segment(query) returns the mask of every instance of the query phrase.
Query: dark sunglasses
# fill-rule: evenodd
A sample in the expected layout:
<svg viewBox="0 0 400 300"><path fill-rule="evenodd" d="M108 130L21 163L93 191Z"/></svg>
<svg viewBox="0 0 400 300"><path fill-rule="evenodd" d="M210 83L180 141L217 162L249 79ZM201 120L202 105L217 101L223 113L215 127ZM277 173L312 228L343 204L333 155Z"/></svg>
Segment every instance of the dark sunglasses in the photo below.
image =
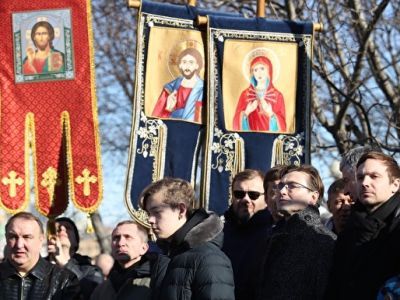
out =
<svg viewBox="0 0 400 300"><path fill-rule="evenodd" d="M260 196L264 194L256 191L250 191L234 190L233 193L234 197L238 199L243 199L245 196L247 194L251 200L257 200Z"/></svg>

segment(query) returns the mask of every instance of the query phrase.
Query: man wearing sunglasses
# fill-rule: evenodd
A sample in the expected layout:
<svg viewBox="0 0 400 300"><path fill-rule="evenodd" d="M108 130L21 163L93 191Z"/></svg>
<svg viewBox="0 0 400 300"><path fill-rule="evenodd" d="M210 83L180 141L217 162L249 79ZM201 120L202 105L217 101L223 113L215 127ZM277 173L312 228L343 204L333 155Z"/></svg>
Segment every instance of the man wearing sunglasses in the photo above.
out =
<svg viewBox="0 0 400 300"><path fill-rule="evenodd" d="M255 282L257 274L253 271L258 262L257 253L259 246L266 241L273 222L271 214L267 209L267 205L264 198L264 191L263 182L264 176L261 171L248 169L239 173L234 177L232 185L232 203L225 215L224 234L224 245L222 249L231 260L234 273L235 287L235 296L237 300L248 299L252 299L251 294L254 290L250 283Z"/></svg>
<svg viewBox="0 0 400 300"><path fill-rule="evenodd" d="M258 285L255 299L323 299L328 281L329 274L332 263L335 235L322 224L318 209L318 205L322 198L324 189L322 181L316 169L309 165L288 167L284 170L279 184L275 186L277 208L283 217L274 228L260 261L261 270L257 272L261 279Z"/></svg>

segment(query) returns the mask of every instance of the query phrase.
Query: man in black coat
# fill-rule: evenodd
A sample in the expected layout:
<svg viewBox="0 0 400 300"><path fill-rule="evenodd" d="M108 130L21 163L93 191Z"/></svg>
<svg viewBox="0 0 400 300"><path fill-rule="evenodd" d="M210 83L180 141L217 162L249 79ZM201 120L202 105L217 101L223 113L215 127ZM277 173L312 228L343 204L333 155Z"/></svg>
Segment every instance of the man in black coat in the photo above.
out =
<svg viewBox="0 0 400 300"><path fill-rule="evenodd" d="M253 267L258 264L259 260L256 254L260 244L264 244L267 239L273 223L272 215L267 208L266 202L264 198L263 173L257 170L247 169L235 175L232 184L232 203L228 210L224 215L225 219L224 230L224 243L222 249L231 260L234 274L235 286L235 300L250 300L252 291L250 283L255 281L258 276L254 271Z"/></svg>
<svg viewBox="0 0 400 300"><path fill-rule="evenodd" d="M5 261L0 264L0 299L14 300L64 300L79 299L79 282L75 274L50 263L44 259L40 257L40 251L45 238L41 221L32 214L25 212L21 212L11 217L6 224L5 228L7 244L5 249L6 257Z"/></svg>
<svg viewBox="0 0 400 300"><path fill-rule="evenodd" d="M400 273L400 197L399 193L400 179L400 169L396 161L391 157L379 152L370 152L363 155L358 161L356 175L357 181L358 201L353 207L350 217L344 231L340 233L335 249L334 264L329 291L327 295L329 299L376 299L379 289L387 279Z"/></svg>
<svg viewBox="0 0 400 300"><path fill-rule="evenodd" d="M223 224L219 217L202 209L192 210L195 199L195 193L191 184L181 179L165 178L148 186L142 193L140 203L149 215L149 221L156 236L164 244L166 253L171 258L159 293L162 300L188 300L192 299L201 300L234 300L234 285L233 274L230 260L221 250L223 239Z"/></svg>
<svg viewBox="0 0 400 300"><path fill-rule="evenodd" d="M155 253L147 253L149 248L148 239L148 229L137 222L133 220L126 220L117 224L112 233L112 243L111 241L112 255L115 260L115 262L109 274L109 278L97 287L91 296L91 300L138 299L145 300L156 299L165 270L168 263L168 259Z"/></svg>
<svg viewBox="0 0 400 300"><path fill-rule="evenodd" d="M79 244L80 238L78 230L74 222L70 219L66 217L60 217L55 220L55 228L56 230L55 235L48 239L48 251L49 255L48 257L49 261L74 273L79 278L81 289L81 299L89 299L91 294L98 284L103 283L103 276L100 269L96 266L92 265L90 257L78 254Z"/></svg>
<svg viewBox="0 0 400 300"><path fill-rule="evenodd" d="M275 189L277 194L277 208L283 217L276 225L265 247L260 247L261 253L259 279L256 289L256 299L260 300L281 299L323 299L328 282L329 274L332 263L335 235L324 226L321 222L317 206L321 200L324 188L317 170L308 164L297 167L289 167L284 170L280 182Z"/></svg>

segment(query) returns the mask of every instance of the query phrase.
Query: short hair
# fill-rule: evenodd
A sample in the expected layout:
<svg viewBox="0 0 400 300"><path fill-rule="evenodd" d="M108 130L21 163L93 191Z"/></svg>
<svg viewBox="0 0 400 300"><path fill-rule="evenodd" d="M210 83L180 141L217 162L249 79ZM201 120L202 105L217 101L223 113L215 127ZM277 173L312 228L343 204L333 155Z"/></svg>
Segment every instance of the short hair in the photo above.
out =
<svg viewBox="0 0 400 300"><path fill-rule="evenodd" d="M346 183L344 179L342 178L335 180L330 186L327 191L328 195L334 194L337 193L343 192L346 186Z"/></svg>
<svg viewBox="0 0 400 300"><path fill-rule="evenodd" d="M168 204L172 209L178 208L180 203L184 203L187 209L186 216L189 217L192 213L194 205L196 199L194 190L191 184L183 179L166 177L147 186L141 193L139 202L142 208L145 209L146 203L149 197L161 191L164 197L163 203Z"/></svg>
<svg viewBox="0 0 400 300"><path fill-rule="evenodd" d="M236 182L242 182L247 180L251 180L258 177L263 181L264 179L264 174L260 170L250 169L246 169L236 174L233 179L231 187L233 191L233 189Z"/></svg>
<svg viewBox="0 0 400 300"><path fill-rule="evenodd" d="M264 177L263 185L264 187L265 192L267 192L268 187L268 183L271 182L282 179L281 178L283 173L287 167L288 166L282 165L276 165L267 171Z"/></svg>
<svg viewBox="0 0 400 300"><path fill-rule="evenodd" d="M35 221L38 225L40 229L40 233L44 235L43 224L40 219L31 213L27 212L20 212L10 217L5 226L5 233L7 234L9 227L14 220L18 219L22 219L26 220Z"/></svg>
<svg viewBox="0 0 400 300"><path fill-rule="evenodd" d="M398 164L396 160L392 157L381 152L371 151L373 152L366 153L362 155L357 164L357 168L366 161L366 160L371 159L382 161L385 166L387 167L387 172L390 180L392 183L395 179L400 178L400 169Z"/></svg>
<svg viewBox="0 0 400 300"><path fill-rule="evenodd" d="M195 48L191 48L191 47L185 49L179 54L178 59L178 65L184 56L189 55L193 56L195 58L198 65L199 66L198 71L199 72L203 67L203 58L200 52Z"/></svg>
<svg viewBox="0 0 400 300"><path fill-rule="evenodd" d="M125 220L118 223L113 230L112 233L113 234L116 229L117 228L123 225L136 225L143 242L147 243L149 239L149 231L143 226L137 222L133 220Z"/></svg>
<svg viewBox="0 0 400 300"><path fill-rule="evenodd" d="M293 172L302 172L307 174L309 178L309 180L310 188L319 193L318 204L320 204L324 194L324 186L321 178L317 169L314 167L310 165L304 164L305 165L297 166L291 166L285 169L282 174L282 177L287 174Z"/></svg>
<svg viewBox="0 0 400 300"><path fill-rule="evenodd" d="M36 23L35 23L31 31L31 38L35 46L36 46L36 44L34 38L35 35L37 30L39 27L43 27L47 29L49 36L49 43L51 48L53 48L52 42L54 39L55 35L53 26L48 22L46 21L40 21Z"/></svg>
<svg viewBox="0 0 400 300"><path fill-rule="evenodd" d="M367 153L372 151L381 152L381 151L378 145L373 144L371 145L359 146L351 149L343 154L342 158L340 162L340 170L342 170L346 167L350 168L351 169L355 169L358 161L363 154Z"/></svg>

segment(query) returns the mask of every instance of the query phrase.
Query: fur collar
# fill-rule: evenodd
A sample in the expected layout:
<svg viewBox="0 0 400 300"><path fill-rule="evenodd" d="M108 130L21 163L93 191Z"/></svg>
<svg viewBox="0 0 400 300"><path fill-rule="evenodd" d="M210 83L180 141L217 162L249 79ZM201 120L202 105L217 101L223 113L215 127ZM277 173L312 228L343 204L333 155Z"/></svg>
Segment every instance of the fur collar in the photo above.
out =
<svg viewBox="0 0 400 300"><path fill-rule="evenodd" d="M184 239L184 242L191 248L195 247L203 243L213 240L222 232L223 228L223 224L219 216L214 213L209 213L208 217L203 220L203 221L192 228L187 234Z"/></svg>

